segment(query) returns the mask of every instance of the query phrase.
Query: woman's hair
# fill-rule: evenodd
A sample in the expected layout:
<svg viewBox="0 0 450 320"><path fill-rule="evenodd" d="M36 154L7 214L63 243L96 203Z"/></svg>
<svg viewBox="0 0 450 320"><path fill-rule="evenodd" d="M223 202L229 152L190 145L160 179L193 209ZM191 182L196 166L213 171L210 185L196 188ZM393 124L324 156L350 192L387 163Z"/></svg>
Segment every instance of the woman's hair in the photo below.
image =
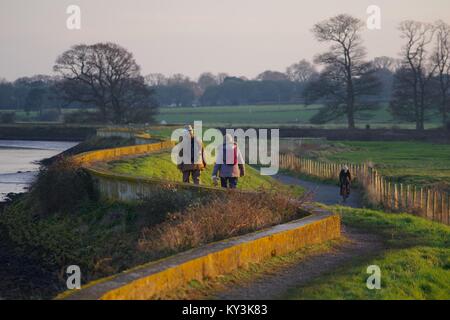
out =
<svg viewBox="0 0 450 320"><path fill-rule="evenodd" d="M226 134L225 137L224 142L227 144L232 144L234 143L234 139L232 135L230 134Z"/></svg>
<svg viewBox="0 0 450 320"><path fill-rule="evenodd" d="M349 170L348 166L346 165L345 164L342 168L342 170L347 171Z"/></svg>

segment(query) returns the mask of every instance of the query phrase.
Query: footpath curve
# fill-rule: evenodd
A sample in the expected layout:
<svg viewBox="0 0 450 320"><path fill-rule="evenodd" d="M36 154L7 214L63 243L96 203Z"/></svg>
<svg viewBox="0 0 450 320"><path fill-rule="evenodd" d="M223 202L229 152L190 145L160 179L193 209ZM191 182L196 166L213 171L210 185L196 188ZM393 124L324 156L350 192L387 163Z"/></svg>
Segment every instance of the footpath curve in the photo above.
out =
<svg viewBox="0 0 450 320"><path fill-rule="evenodd" d="M301 208L311 214L305 218L252 233L239 237L225 240L194 249L188 252L178 254L174 256L137 267L119 274L87 284L81 290L62 293L56 298L63 299L151 299L159 296L162 292L176 288L193 280L201 280L228 273L252 263L257 263L276 255L283 255L309 245L322 243L340 237L341 231L339 216L322 209L311 206L305 206ZM119 175L99 168L96 164L117 159L126 156L141 155L169 148L174 144L170 141L163 141L155 143L87 152L72 158L88 171L93 177L102 197L119 200L135 200L154 190L155 184L172 184L178 187L196 188L196 190L209 192L215 190L222 192L227 191L220 188L199 186L156 179Z"/></svg>

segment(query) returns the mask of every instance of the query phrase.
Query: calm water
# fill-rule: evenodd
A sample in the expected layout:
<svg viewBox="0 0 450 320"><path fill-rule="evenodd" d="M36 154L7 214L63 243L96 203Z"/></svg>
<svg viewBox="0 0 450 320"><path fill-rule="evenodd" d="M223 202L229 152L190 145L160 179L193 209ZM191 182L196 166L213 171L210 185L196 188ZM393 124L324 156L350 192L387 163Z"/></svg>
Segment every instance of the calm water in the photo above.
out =
<svg viewBox="0 0 450 320"><path fill-rule="evenodd" d="M29 184L35 177L39 168L37 161L54 156L76 145L78 143L70 142L29 141L15 140L0 140L0 201L4 199L4 196L10 192L23 192Z"/></svg>

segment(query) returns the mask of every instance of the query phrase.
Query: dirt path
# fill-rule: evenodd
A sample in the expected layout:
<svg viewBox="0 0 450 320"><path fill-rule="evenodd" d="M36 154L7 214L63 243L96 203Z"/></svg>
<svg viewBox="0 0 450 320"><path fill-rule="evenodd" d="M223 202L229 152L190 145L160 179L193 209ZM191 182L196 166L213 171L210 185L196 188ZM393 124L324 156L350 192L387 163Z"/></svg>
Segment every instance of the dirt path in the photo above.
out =
<svg viewBox="0 0 450 320"><path fill-rule="evenodd" d="M331 273L338 268L346 266L351 267L353 262L358 259L363 259L364 257L373 256L380 252L383 248L382 240L378 236L362 233L360 233L356 230L345 228L342 233L351 241L340 243L336 249L330 252L314 255L306 258L298 263L271 274L265 274L260 278L248 284L239 285L218 294L213 297L214 299L235 300L261 300L282 299L289 289L302 286L318 278Z"/></svg>
<svg viewBox="0 0 450 320"><path fill-rule="evenodd" d="M239 285L222 292L214 296L215 299L236 300L242 300L255 299L259 300L268 299L280 299L286 294L289 289L302 286L318 278L328 274L341 267L346 266L350 267L355 260L375 255L383 249L382 241L378 236L343 227L343 235L349 240L339 244L332 252L323 253L310 256L299 262L289 267L281 269L274 273L264 275L260 278L248 284ZM281 182L287 184L300 185L313 192L313 200L322 203L330 205L339 204L354 207L360 207L361 201L361 193L357 190L352 190L351 195L344 204L339 195L339 190L337 186L329 185L317 182L301 180L294 177L283 175L279 175L275 177Z"/></svg>
<svg viewBox="0 0 450 320"><path fill-rule="evenodd" d="M292 185L299 185L305 188L309 191L313 191L313 200L327 205L331 205L338 204L347 206L352 207L361 207L361 195L360 191L356 189L352 189L350 196L345 203L342 203L342 199L339 194L339 187L334 185L317 182L302 180L291 176L283 175L278 175L274 177L279 181L285 184Z"/></svg>

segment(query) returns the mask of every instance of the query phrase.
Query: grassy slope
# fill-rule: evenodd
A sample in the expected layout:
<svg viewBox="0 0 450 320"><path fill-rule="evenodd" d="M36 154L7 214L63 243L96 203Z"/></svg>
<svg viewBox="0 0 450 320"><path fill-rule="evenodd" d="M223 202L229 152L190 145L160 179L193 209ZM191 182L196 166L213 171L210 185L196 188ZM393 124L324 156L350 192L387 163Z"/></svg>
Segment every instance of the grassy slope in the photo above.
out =
<svg viewBox="0 0 450 320"><path fill-rule="evenodd" d="M450 227L405 214L389 214L379 211L338 207L332 208L342 214L344 225L365 229L373 233L380 234L385 241L387 249L381 256L363 261L349 261L349 266L304 287L293 289L287 294L286 298L293 299L450 299ZM381 290L367 290L366 285L366 280L368 276L365 269L370 265L378 265L381 269Z"/></svg>
<svg viewBox="0 0 450 320"><path fill-rule="evenodd" d="M338 143L347 147L345 151L331 154L323 156L325 159L333 162L346 162L357 163L372 162L380 169L381 173L387 176L393 177L400 182L419 185L427 185L442 182L450 185L450 145L446 144L436 144L421 142L385 142L381 141L373 142L346 141Z"/></svg>
<svg viewBox="0 0 450 320"><path fill-rule="evenodd" d="M177 169L176 165L172 163L169 152L164 152L162 153L158 153L148 156L129 159L125 160L121 160L110 163L111 170L117 173L148 177L153 177L176 181L181 181L181 172ZM289 187L280 184L270 176L264 176L260 175L259 171L247 165L246 166L246 176L239 179L238 188L254 190L261 187L268 189L275 187L288 188L297 193L301 192L301 188L297 187ZM208 186L212 186L213 185L211 177L212 175L213 165L209 165L202 173L201 178L201 183Z"/></svg>

